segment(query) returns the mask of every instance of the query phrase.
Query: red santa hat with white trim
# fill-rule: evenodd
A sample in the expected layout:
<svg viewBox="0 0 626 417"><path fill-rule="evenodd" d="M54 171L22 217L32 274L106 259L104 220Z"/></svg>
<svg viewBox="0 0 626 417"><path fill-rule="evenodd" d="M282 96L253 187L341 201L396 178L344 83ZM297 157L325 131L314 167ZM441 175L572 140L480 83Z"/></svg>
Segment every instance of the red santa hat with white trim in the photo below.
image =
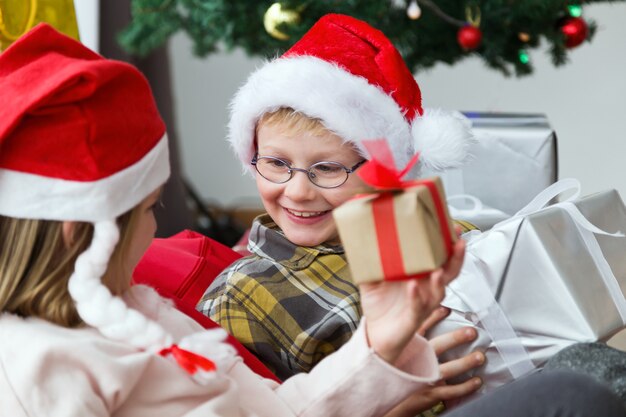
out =
<svg viewBox="0 0 626 417"><path fill-rule="evenodd" d="M330 14L323 17L284 55L267 63L254 72L236 94L231 104L231 116L229 124L229 141L244 166L248 166L255 152L254 142L256 125L262 114L289 107L310 117L320 119L326 128L354 145L365 158L369 158L367 151L361 144L363 140L384 138L388 141L398 167L404 167L415 152L421 152L420 163L432 169L444 169L462 164L473 140L469 122L458 112L424 111L419 86L397 50L384 34L363 21L344 15Z"/></svg>
<svg viewBox="0 0 626 417"><path fill-rule="evenodd" d="M94 235L90 246L77 260L68 288L81 318L109 338L126 342L139 348L157 351L171 344L172 338L157 324L126 305L122 299L112 294L101 280L119 236L116 218L137 205L166 181L169 175L168 145L165 126L158 112L147 81L140 72L128 64L104 58L45 24L40 24L0 54L0 195L0 215L17 218L88 222L94 224Z"/></svg>

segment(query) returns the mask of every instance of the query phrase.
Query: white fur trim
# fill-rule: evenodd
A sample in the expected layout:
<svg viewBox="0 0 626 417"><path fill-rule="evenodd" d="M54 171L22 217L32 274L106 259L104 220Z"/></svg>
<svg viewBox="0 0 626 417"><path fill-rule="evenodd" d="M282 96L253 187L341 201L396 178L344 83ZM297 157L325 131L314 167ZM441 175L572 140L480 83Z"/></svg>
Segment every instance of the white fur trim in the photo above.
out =
<svg viewBox="0 0 626 417"><path fill-rule="evenodd" d="M85 182L63 180L4 169L0 169L0 208L0 214L11 217L51 220L83 221L92 222L115 218L135 206L153 191L165 182L169 176L169 163L167 135L165 134L156 146L139 161L126 169L101 180Z"/></svg>
<svg viewBox="0 0 626 417"><path fill-rule="evenodd" d="M78 313L85 323L96 328L106 337L115 340L125 342L135 347L156 352L172 344L172 337L158 324L150 320L137 310L129 308L122 299L111 294L108 288L102 284L101 278L106 271L111 255L119 239L119 231L114 219L95 223L93 240L89 248L79 256L76 262L75 269L68 282L68 290L75 303Z"/></svg>
<svg viewBox="0 0 626 417"><path fill-rule="evenodd" d="M231 116L229 124L229 141L244 166L251 168L249 163L254 153L253 143L257 121L264 113L276 110L281 107L291 107L311 117L322 119L326 127L344 139L355 144L364 157L370 157L361 145L362 140L386 138L388 140L397 165L404 166L413 154L413 143L409 124L404 117L401 109L395 101L381 89L369 83L365 78L354 75L334 64L312 56L297 56L286 58L280 58L266 64L251 75L246 83L237 93L231 103Z"/></svg>
<svg viewBox="0 0 626 417"><path fill-rule="evenodd" d="M223 328L215 328L206 330L188 335L182 338L178 345L181 348L209 359L216 365L216 371L210 371L208 372L200 370L193 375L194 380L202 385L206 385L220 375L227 373L237 361L238 357L236 349L227 342L228 333Z"/></svg>
<svg viewBox="0 0 626 417"><path fill-rule="evenodd" d="M447 112L440 109L425 109L424 115L416 117L412 124L412 133L415 143L415 150L421 153L420 160L426 167L437 170L459 166L465 161L469 153L469 149L475 140L471 127L471 122L458 111Z"/></svg>

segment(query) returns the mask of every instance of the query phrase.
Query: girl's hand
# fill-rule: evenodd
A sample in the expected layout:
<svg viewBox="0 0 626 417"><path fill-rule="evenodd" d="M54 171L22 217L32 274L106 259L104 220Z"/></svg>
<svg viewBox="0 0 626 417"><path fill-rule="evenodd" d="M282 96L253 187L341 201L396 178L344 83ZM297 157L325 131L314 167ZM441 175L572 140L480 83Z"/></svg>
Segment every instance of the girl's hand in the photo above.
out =
<svg viewBox="0 0 626 417"><path fill-rule="evenodd" d="M433 310L440 304L445 294L445 287L459 274L463 261L465 249L465 242L460 239L454 245L452 257L442 268L433 271L428 278L411 280L368 284L363 284L360 288L363 313L366 318L367 333L370 345L382 359L393 364L408 343Z"/></svg>

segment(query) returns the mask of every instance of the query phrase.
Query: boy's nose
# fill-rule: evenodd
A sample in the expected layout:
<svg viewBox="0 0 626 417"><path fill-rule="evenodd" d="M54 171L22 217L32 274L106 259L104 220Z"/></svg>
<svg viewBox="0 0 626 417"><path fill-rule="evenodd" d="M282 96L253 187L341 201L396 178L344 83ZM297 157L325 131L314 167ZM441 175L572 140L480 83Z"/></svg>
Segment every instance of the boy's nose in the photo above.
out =
<svg viewBox="0 0 626 417"><path fill-rule="evenodd" d="M308 179L308 173L299 171L294 171L293 176L285 185L284 195L293 201L305 201L314 199L316 194L316 186Z"/></svg>

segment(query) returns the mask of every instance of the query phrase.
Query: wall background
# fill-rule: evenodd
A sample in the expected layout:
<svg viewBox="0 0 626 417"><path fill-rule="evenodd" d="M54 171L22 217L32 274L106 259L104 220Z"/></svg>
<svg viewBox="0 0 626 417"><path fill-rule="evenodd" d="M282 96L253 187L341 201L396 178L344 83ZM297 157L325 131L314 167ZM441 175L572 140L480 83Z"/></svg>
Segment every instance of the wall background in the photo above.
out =
<svg viewBox="0 0 626 417"><path fill-rule="evenodd" d="M98 52L99 36L99 0L75 0L74 3L81 41L85 45L94 51Z"/></svg>
<svg viewBox="0 0 626 417"><path fill-rule="evenodd" d="M521 79L507 78L485 67L478 58L470 58L452 67L442 64L416 76L422 90L425 106L460 110L545 113L557 133L559 141L560 178L575 177L582 181L584 194L615 187L626 199L626 4L622 3L586 5L583 17L597 20L599 28L592 44L586 43L571 52L569 65L559 68L553 67L544 51L537 50L530 53L535 67L534 75ZM262 60L245 56L241 51L214 54L202 60L192 56L190 43L184 35L176 35L170 45L177 127L180 137L184 174L205 199L225 205L258 205L254 184L250 176L244 176L225 140L225 127L228 117L227 104L238 87Z"/></svg>

